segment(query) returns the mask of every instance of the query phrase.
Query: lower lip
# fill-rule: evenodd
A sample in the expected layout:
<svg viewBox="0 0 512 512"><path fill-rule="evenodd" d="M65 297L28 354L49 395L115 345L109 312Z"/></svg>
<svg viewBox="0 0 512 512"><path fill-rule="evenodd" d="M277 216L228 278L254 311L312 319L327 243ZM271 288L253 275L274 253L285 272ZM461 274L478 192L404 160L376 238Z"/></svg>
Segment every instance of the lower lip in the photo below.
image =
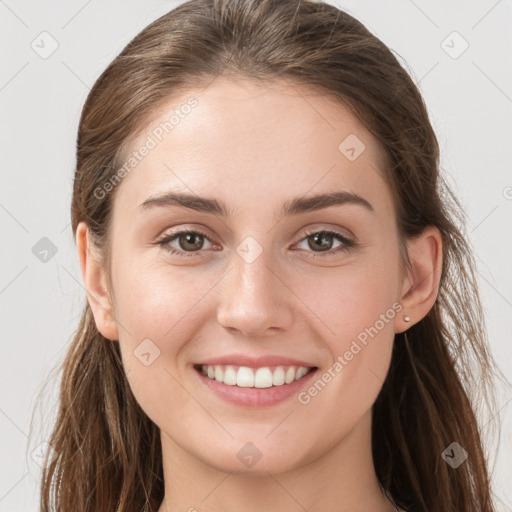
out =
<svg viewBox="0 0 512 512"><path fill-rule="evenodd" d="M267 388L249 388L227 385L221 382L211 379L193 367L193 371L199 376L201 380L211 391L224 400L236 405L253 408L269 407L283 402L299 392L303 387L309 383L316 373L317 369L311 371L303 377L288 384L284 384L280 386L274 386Z"/></svg>

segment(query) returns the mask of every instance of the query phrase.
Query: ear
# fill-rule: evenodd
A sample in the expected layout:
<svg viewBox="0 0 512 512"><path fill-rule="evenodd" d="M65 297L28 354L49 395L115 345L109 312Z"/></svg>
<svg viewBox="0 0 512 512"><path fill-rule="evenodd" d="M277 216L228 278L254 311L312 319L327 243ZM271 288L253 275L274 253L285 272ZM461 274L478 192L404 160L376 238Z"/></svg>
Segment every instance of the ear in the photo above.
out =
<svg viewBox="0 0 512 512"><path fill-rule="evenodd" d="M87 294L87 298L95 319L96 326L99 332L106 338L115 341L119 340L117 325L111 300L107 290L107 280L104 265L99 259L92 245L88 225L84 222L80 222L76 231L76 239L81 270L82 277Z"/></svg>
<svg viewBox="0 0 512 512"><path fill-rule="evenodd" d="M407 247L411 268L403 282L400 302L403 307L401 314L395 317L395 333L403 332L426 316L435 303L439 290L440 279L442 268L442 236L438 228L433 226L428 226L420 235L408 241ZM411 320L407 323L403 316L408 316Z"/></svg>

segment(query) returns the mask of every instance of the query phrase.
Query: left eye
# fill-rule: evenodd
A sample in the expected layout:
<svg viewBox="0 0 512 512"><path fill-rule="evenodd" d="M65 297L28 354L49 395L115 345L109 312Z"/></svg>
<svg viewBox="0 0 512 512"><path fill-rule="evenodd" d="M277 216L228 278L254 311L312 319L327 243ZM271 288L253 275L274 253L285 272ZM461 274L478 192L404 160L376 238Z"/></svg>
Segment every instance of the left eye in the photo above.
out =
<svg viewBox="0 0 512 512"><path fill-rule="evenodd" d="M353 250L356 244L354 241L335 231L329 230L322 230L306 233L299 243L306 243L309 249L316 247L320 249L319 251L314 251L312 257L325 256L340 252ZM180 256L203 256L202 250L205 239L211 244L212 243L207 235L198 231L187 230L189 231L180 231L166 236L157 243L170 253ZM330 240L333 238L339 241L340 245L334 249L332 249L333 244ZM178 241L179 247L177 248L170 245L173 241Z"/></svg>
<svg viewBox="0 0 512 512"><path fill-rule="evenodd" d="M309 249L319 244L321 251L312 251L321 253L317 255L313 255L313 257L328 255L342 251L348 251L353 249L355 245L354 241L335 231L329 230L322 230L306 233L305 237L300 241L306 243ZM341 242L338 248L332 249L333 243L329 241L333 238Z"/></svg>

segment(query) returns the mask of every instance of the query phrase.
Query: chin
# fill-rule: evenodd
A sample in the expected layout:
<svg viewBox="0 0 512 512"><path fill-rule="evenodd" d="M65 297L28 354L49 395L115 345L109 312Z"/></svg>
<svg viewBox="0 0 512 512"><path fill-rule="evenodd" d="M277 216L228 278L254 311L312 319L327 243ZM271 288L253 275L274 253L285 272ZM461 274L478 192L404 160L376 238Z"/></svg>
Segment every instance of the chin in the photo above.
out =
<svg viewBox="0 0 512 512"><path fill-rule="evenodd" d="M268 440L239 442L235 440L223 449L219 447L215 452L210 451L199 454L200 459L214 469L227 473L232 473L255 476L266 476L270 473L274 474L286 472L297 468L307 463L305 453L297 453L297 445L285 448L277 437L274 443Z"/></svg>

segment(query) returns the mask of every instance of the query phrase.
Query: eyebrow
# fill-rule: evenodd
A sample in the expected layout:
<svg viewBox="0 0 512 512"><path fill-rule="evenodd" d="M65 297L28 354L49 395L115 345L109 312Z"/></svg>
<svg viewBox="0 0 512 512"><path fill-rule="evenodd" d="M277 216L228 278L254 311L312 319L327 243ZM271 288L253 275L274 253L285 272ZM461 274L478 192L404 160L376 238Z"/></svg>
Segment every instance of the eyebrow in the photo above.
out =
<svg viewBox="0 0 512 512"><path fill-rule="evenodd" d="M335 192L325 193L307 197L298 197L291 200L285 201L280 212L274 212L279 217L307 213L338 205L352 204L361 206L371 212L375 212L373 206L364 198L354 193L346 191L333 191ZM191 194L175 192L169 192L158 195L154 195L145 200L139 207L142 211L161 206L178 206L194 210L199 212L208 213L224 217L228 217L233 216L233 212L228 208L226 204L215 199L203 197Z"/></svg>

